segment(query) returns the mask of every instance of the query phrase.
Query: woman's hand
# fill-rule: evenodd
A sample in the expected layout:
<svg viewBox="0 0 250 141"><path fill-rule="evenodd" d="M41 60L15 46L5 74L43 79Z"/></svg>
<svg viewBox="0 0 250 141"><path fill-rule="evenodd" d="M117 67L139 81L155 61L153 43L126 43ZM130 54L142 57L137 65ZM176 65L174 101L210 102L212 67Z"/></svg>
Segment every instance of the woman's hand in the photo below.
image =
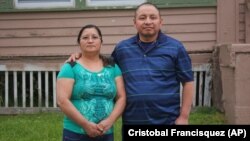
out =
<svg viewBox="0 0 250 141"><path fill-rule="evenodd" d="M85 126L84 128L88 136L92 137L96 137L101 135L104 133L101 131L100 130L97 125L98 124L92 123L94 122L89 122L87 126L86 124L86 128Z"/></svg>
<svg viewBox="0 0 250 141"><path fill-rule="evenodd" d="M111 120L105 119L103 120L99 123L97 124L98 130L102 132L102 134L104 134L112 127L113 123L114 122L109 121Z"/></svg>

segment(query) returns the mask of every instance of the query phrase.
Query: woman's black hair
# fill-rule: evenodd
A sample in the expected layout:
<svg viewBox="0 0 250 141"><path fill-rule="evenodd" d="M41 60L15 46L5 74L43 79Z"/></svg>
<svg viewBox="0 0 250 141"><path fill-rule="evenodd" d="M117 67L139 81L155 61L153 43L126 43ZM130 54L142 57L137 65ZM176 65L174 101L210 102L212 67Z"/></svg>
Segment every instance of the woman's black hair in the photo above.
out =
<svg viewBox="0 0 250 141"><path fill-rule="evenodd" d="M101 41L102 42L103 42L102 35L100 28L98 26L91 24L87 24L89 25L86 25L83 27L82 28L79 32L78 34L77 43L80 44L81 37L82 33L85 29L93 28L96 29L97 32L100 37Z"/></svg>
<svg viewBox="0 0 250 141"><path fill-rule="evenodd" d="M98 26L91 24L87 24L89 25L84 25L86 26L82 27L78 34L77 43L80 44L81 37L82 33L85 29L93 28L96 29L97 32L100 37L101 43L103 42L102 34L100 28ZM115 63L114 62L112 58L107 56L105 56L101 54L99 56L101 59L103 63L104 67L114 66Z"/></svg>

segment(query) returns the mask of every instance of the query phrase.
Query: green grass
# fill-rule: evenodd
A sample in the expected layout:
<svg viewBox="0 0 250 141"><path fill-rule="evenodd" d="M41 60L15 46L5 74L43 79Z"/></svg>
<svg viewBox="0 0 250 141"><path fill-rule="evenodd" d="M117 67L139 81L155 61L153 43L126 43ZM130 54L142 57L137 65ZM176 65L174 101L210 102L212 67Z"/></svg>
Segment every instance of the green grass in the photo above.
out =
<svg viewBox="0 0 250 141"><path fill-rule="evenodd" d="M43 141L59 141L61 136L62 127L62 123L61 123L63 115L62 114L54 113L48 113L44 114L25 115L7 116L0 116L0 141L36 141L34 140Z"/></svg>
<svg viewBox="0 0 250 141"><path fill-rule="evenodd" d="M0 116L0 141L55 141L61 141L62 133L62 123L63 113L39 113L41 114L23 115ZM202 108L195 108L192 112L190 116L190 124L203 124L201 125L210 124L225 124L224 115L213 108L204 107ZM121 141L121 120L119 119L115 125L115 141Z"/></svg>
<svg viewBox="0 0 250 141"><path fill-rule="evenodd" d="M210 125L217 124L215 125L221 124L225 124L226 122L225 118L223 113L219 112L217 109L209 107L198 107L194 109L193 110L190 116L190 118L189 120L190 124L195 125Z"/></svg>

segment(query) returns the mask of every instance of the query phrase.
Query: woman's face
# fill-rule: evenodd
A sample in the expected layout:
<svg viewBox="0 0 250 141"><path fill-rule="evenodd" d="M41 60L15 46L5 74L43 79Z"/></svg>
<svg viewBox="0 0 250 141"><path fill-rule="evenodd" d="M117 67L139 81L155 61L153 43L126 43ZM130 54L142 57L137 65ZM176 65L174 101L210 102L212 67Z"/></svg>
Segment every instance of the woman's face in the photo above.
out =
<svg viewBox="0 0 250 141"><path fill-rule="evenodd" d="M100 35L98 33L96 29L94 28L89 28L85 29L82 33L82 34L80 38L80 48L83 53L93 53L100 52L101 44L102 44Z"/></svg>

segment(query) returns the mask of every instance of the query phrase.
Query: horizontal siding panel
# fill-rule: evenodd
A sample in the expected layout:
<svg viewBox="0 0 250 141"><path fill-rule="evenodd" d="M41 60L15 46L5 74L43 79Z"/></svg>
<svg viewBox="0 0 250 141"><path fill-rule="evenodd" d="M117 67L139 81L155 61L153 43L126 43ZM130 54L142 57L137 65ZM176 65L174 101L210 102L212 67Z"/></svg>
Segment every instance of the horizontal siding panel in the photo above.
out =
<svg viewBox="0 0 250 141"><path fill-rule="evenodd" d="M27 29L15 30L0 30L0 40L2 37L2 39L11 37L12 38L33 38L40 37L44 38L49 37L75 37L74 41L76 41L77 35L78 37L78 32L80 31L81 27L77 27L79 28L69 28L51 29ZM120 35L134 35L136 32L134 28L135 27L121 27L123 28L115 27L100 27L102 31L103 36L107 36L107 35L111 36Z"/></svg>
<svg viewBox="0 0 250 141"><path fill-rule="evenodd" d="M162 29L165 33L189 33L193 32L191 33L208 32L216 32L216 28L214 23L205 23L203 24L178 24L180 25L172 24L168 24L163 26Z"/></svg>
<svg viewBox="0 0 250 141"><path fill-rule="evenodd" d="M110 27L117 26L115 27L133 25L132 18L133 17L118 17L110 18L104 17L102 18L96 18L76 19L72 18L70 19L50 19L30 20L9 20L1 21L0 24L0 29L10 29L8 28L17 29L21 29L26 28L24 29L35 28L62 28L75 27L79 27L83 25L91 23L100 26L105 26ZM165 16L161 17L169 24L192 24L215 23L216 21L216 17L215 15L207 14L204 14L200 15L185 15Z"/></svg>
<svg viewBox="0 0 250 141"><path fill-rule="evenodd" d="M110 10L106 10L104 11L99 10L97 11L81 11L55 12L33 12L13 13L6 13L0 14L3 16L0 16L0 20L17 20L24 19L28 20L33 19L59 19L78 18L89 18L108 17L126 17L131 16L135 13L134 12L133 10L118 10L114 11Z"/></svg>
<svg viewBox="0 0 250 141"><path fill-rule="evenodd" d="M213 58L212 53L197 53L193 54L195 53L191 53L189 54L192 61L192 64L195 66L197 64L211 63L212 58L212 56Z"/></svg>
<svg viewBox="0 0 250 141"><path fill-rule="evenodd" d="M202 7L198 8L175 8L165 9L161 9L161 15L183 15L192 14L190 15L197 14L216 14L216 8L212 7L205 7L201 8Z"/></svg>
<svg viewBox="0 0 250 141"><path fill-rule="evenodd" d="M16 37L51 37L68 36L72 36L77 37L78 33L81 28L82 27L72 27L70 28L66 28L46 29L48 28L40 29L35 28L33 29L21 29L15 30L17 29L5 30L0 30L0 38ZM168 33L191 33L210 32L214 32L216 31L215 26L214 24L189 24L177 25L171 24L173 25L163 25L162 30L163 32ZM132 35L136 33L135 27L131 26L112 27L108 27L102 26L100 27L104 36L107 35Z"/></svg>
<svg viewBox="0 0 250 141"><path fill-rule="evenodd" d="M123 17L109 18L103 17L105 18L95 18L77 19L72 19L74 18L68 19L49 19L31 20L11 20L1 21L0 24L0 29L6 29L11 28L15 29L30 28L45 28L43 27L50 28L57 28L78 27L87 24L91 24L89 23L95 24L99 26L121 26L132 25L132 18ZM131 21L131 23L127 22L130 21Z"/></svg>
<svg viewBox="0 0 250 141"><path fill-rule="evenodd" d="M214 49L215 42L211 41L212 42L183 42L183 44L186 49L189 53L196 52L212 52ZM115 46L116 45L110 44L104 44L101 50L102 52L102 53L106 54L110 54L113 50Z"/></svg>
<svg viewBox="0 0 250 141"><path fill-rule="evenodd" d="M189 53L196 52L212 52L214 48L215 42L213 41L209 41L211 42L183 42L184 45L186 49ZM115 44L104 44L102 48L101 47L101 52L105 54L110 54L113 50L115 48Z"/></svg>
<svg viewBox="0 0 250 141"><path fill-rule="evenodd" d="M240 5L241 4L244 4L246 0L239 0Z"/></svg>
<svg viewBox="0 0 250 141"><path fill-rule="evenodd" d="M6 46L10 47L19 46L40 46L67 45L72 46L70 45L74 45L78 44L76 42L77 37L42 37L44 38L37 37L34 37L30 38L5 38L1 39L1 42L0 47L4 47ZM215 41L215 33L211 32L212 33L205 32L203 33L190 33L170 34L168 35L174 37L181 41ZM109 44L116 44L117 42L130 37L130 35L118 35L116 36L105 36L103 37L104 43Z"/></svg>
<svg viewBox="0 0 250 141"><path fill-rule="evenodd" d="M0 20L13 20L24 19L28 20L33 19L55 19L82 18L89 18L108 17L129 17L134 16L134 10L127 9L125 10L99 10L87 11L89 10L83 11L77 11L57 12L37 12L9 13L0 13ZM216 14L216 8L212 7L205 7L201 8L175 8L165 9L161 9L161 15L179 15L192 14L190 15L197 14Z"/></svg>
<svg viewBox="0 0 250 141"><path fill-rule="evenodd" d="M57 56L58 54L63 55L67 55L74 52L78 52L79 50L80 49L76 46L44 46L40 47L38 46L36 47L29 46L25 47L10 47L3 49L0 48L0 55L1 57L6 56Z"/></svg>
<svg viewBox="0 0 250 141"><path fill-rule="evenodd" d="M245 43L246 41L245 42L246 38L245 25L246 24L241 22L239 25L239 42L241 43Z"/></svg>
<svg viewBox="0 0 250 141"><path fill-rule="evenodd" d="M200 23L198 24L207 23L216 23L216 16L212 14L201 14L197 15L181 15L167 16L163 16L163 20L164 20L169 24L196 24Z"/></svg>
<svg viewBox="0 0 250 141"><path fill-rule="evenodd" d="M246 5L245 2L243 3L238 2L240 3L239 6L239 13L245 13L246 9Z"/></svg>
<svg viewBox="0 0 250 141"><path fill-rule="evenodd" d="M69 36L74 36L76 37L80 29L81 28L66 28L48 29L49 28L39 29L35 28L33 29L17 29L19 30L14 29L6 30L0 29L0 38L6 38L10 37L15 38L32 37L52 37Z"/></svg>
<svg viewBox="0 0 250 141"><path fill-rule="evenodd" d="M188 52L212 52L214 49L215 41L209 41L211 42L206 41L208 42L183 42L184 45Z"/></svg>
<svg viewBox="0 0 250 141"><path fill-rule="evenodd" d="M239 43L243 43L242 44L246 43L245 39L243 40L239 40Z"/></svg>
<svg viewBox="0 0 250 141"><path fill-rule="evenodd" d="M91 23L97 24L102 30L104 41L104 47L101 49L103 53L110 54L117 42L136 34L136 31L133 25L133 17L134 13L133 10L117 10L101 11L82 11L60 12L35 12L31 13L27 12L23 13L0 13L0 55L7 56L32 56L36 55L40 56L59 55L66 55L75 50L79 49L76 40L78 32L83 25ZM216 8L207 7L205 8L180 8L162 9L161 12L164 23L162 29L163 32L182 41L189 52L211 52L216 41Z"/></svg>
<svg viewBox="0 0 250 141"><path fill-rule="evenodd" d="M72 53L77 52L79 52L79 48L75 47L61 46L60 47L56 46L50 46L48 47L38 48L30 47L14 48L10 48L7 50L2 51L4 52L0 52L0 56L2 57L19 56L53 56L64 55L68 56ZM205 48L200 48L201 43L197 44L186 44L185 46L188 52L191 53L211 53L213 50L212 46L208 46L209 45L205 44L206 46ZM106 54L111 54L114 48L114 45L104 45L102 49L101 48L101 53ZM48 51L49 49L49 53ZM27 51L28 50L30 51Z"/></svg>
<svg viewBox="0 0 250 141"><path fill-rule="evenodd" d="M239 22L245 22L245 14L240 14L239 17Z"/></svg>
<svg viewBox="0 0 250 141"><path fill-rule="evenodd" d="M209 41L205 42L183 42L183 44L188 52L192 53L193 52L212 52L214 48L215 42L216 41ZM101 47L101 52L105 54L110 54L113 50L115 46L115 44L104 44L102 48Z"/></svg>
<svg viewBox="0 0 250 141"><path fill-rule="evenodd" d="M239 43L246 43L246 37L245 26L246 18L245 20L246 16L245 14L246 10L246 5L245 3L241 3L240 5L239 3L239 23L238 27L239 25L238 30L239 30L238 33L239 31L238 35L238 39Z"/></svg>
<svg viewBox="0 0 250 141"><path fill-rule="evenodd" d="M245 40L246 36L245 38L245 32L244 31L240 31L239 34L239 40Z"/></svg>
<svg viewBox="0 0 250 141"><path fill-rule="evenodd" d="M60 45L76 45L76 38L70 37L52 37L36 38L32 37L34 38L9 38L1 39L1 42L0 47L6 46L11 47L18 46L22 47L23 46L43 46Z"/></svg>
<svg viewBox="0 0 250 141"><path fill-rule="evenodd" d="M215 33L203 32L205 33L190 33L174 34L168 34L173 37L174 37L179 40L184 42L187 41L200 41L198 42L203 41L214 41L216 40Z"/></svg>
<svg viewBox="0 0 250 141"><path fill-rule="evenodd" d="M0 56L48 56L53 55L51 56L58 55L69 55L70 53L79 51L79 48L80 47L71 45L73 46L62 45L58 46L54 45L56 46L28 46L8 47L1 47L0 50ZM215 42L211 41L209 42L183 42L184 45L188 52L211 52L213 51L213 47L215 44ZM101 52L105 54L110 54L113 50L115 46L115 44L105 44L105 42L101 49Z"/></svg>
<svg viewBox="0 0 250 141"><path fill-rule="evenodd" d="M240 23L239 26L239 30L241 31L245 31L245 25L246 27L245 23Z"/></svg>

